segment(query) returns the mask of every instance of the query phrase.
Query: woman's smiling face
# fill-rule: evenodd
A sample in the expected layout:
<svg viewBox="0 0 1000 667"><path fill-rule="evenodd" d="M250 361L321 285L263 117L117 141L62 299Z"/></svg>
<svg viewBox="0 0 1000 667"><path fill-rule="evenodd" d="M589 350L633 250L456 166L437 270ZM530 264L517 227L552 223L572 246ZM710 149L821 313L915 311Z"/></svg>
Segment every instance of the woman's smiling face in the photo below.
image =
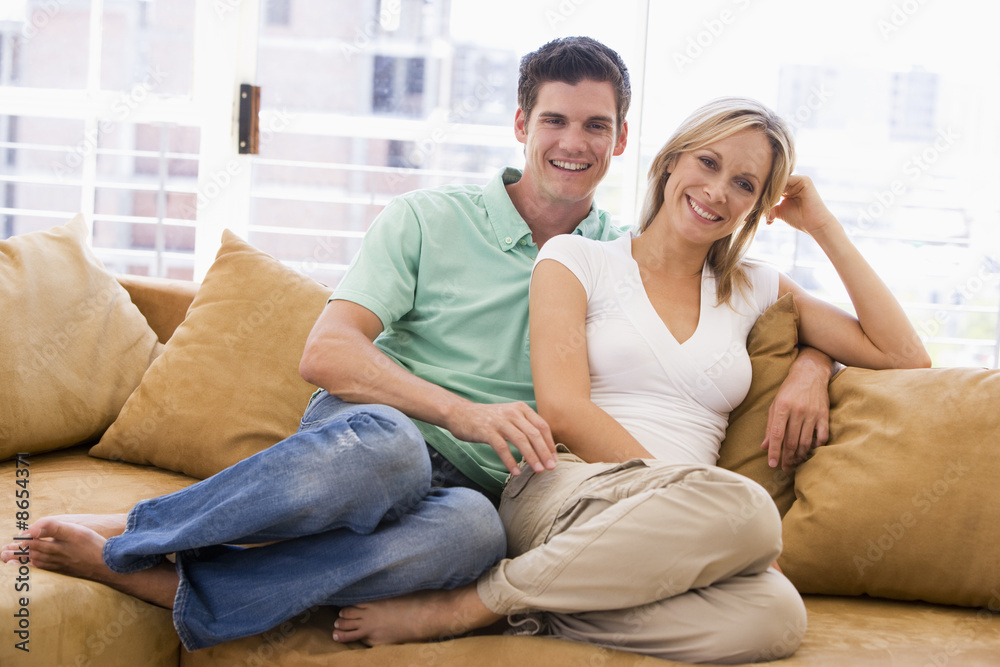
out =
<svg viewBox="0 0 1000 667"><path fill-rule="evenodd" d="M670 175L665 186L663 209L657 217L665 215L676 231L689 241L701 245L707 245L736 231L756 204L769 176L772 162L772 149L766 137L760 130L747 129L694 150L682 153L670 169Z"/></svg>

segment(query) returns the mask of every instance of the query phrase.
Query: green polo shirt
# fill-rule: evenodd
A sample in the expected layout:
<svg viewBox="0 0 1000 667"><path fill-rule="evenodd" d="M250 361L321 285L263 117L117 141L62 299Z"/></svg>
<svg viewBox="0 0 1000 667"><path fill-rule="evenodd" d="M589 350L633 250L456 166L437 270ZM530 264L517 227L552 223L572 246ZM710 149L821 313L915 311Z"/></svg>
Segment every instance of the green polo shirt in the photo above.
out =
<svg viewBox="0 0 1000 667"><path fill-rule="evenodd" d="M521 171L507 168L484 185L449 186L412 192L393 199L374 221L348 271L331 297L360 304L380 317L385 331L374 341L378 348L412 374L477 403L525 402L535 408L529 356L528 317L529 279L538 250L527 225L513 206L504 186L520 179ZM494 451L487 444L462 442L445 429L414 419L427 442L481 487L498 496L508 473ZM608 241L624 233L610 224L610 215L594 207L573 233Z"/></svg>

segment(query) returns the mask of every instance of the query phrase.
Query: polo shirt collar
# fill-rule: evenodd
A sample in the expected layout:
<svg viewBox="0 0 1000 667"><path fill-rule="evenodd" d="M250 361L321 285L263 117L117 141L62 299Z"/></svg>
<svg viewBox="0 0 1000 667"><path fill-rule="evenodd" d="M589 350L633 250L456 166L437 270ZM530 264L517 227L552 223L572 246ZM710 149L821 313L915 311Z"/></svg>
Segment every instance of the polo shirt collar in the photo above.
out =
<svg viewBox="0 0 1000 667"><path fill-rule="evenodd" d="M484 201L499 247L505 251L514 248L521 239L526 239L529 244L533 244L531 230L515 208L505 188L506 185L514 183L520 180L523 171L510 167L503 169L484 186ZM596 206L592 201L590 212L572 233L595 238L599 237L603 228L603 222Z"/></svg>

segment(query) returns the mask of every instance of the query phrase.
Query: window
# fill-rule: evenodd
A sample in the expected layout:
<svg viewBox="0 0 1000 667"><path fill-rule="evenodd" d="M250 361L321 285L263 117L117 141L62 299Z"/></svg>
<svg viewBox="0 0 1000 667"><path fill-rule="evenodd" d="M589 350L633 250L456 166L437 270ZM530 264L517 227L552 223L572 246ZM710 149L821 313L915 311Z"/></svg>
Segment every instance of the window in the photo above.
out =
<svg viewBox="0 0 1000 667"><path fill-rule="evenodd" d="M290 0L265 0L266 14L266 21L269 25L282 26L286 26L290 24L290 18L291 4Z"/></svg>
<svg viewBox="0 0 1000 667"><path fill-rule="evenodd" d="M421 117L424 103L424 78L425 60L421 58L398 58L386 56L375 56L373 65L372 100L372 112L377 113L392 113L414 117Z"/></svg>
<svg viewBox="0 0 1000 667"><path fill-rule="evenodd" d="M868 260L899 297L938 366L966 365L996 367L1000 348L1000 232L1000 203L994 195L1000 175L995 157L1000 151L996 116L1000 95L982 76L1000 65L1000 47L989 31L1000 10L968 1L943 6L920 2L874 3L852 0L828 6L782 0L764 5L735 0L701 5L693 3L650 3L646 75L645 100L641 138L644 165L670 130L700 101L734 93L754 97L778 110L793 126L797 139L799 171L808 174ZM832 267L811 239L778 223L759 232L753 253L775 263L807 288L846 308L850 304Z"/></svg>
<svg viewBox="0 0 1000 667"><path fill-rule="evenodd" d="M882 4L850 0L831 6L780 0L760 5L744 0L680 3L643 0L485 3L469 0L65 0L21 0L0 7L0 234L9 235L58 224L82 209L93 222L95 249L113 270L198 279L211 263L223 228L230 227L258 247L326 284L335 285L356 252L365 230L390 197L410 189L459 182L483 182L504 165L518 166L524 158L512 132L519 56L558 35L590 34L617 49L630 66L634 93L628 150L614 161L597 200L623 224L634 220L645 185L645 167L672 130L693 108L713 97L736 94L754 97L783 113L796 131L800 171L809 174L864 253L901 299L939 365L996 366L1000 350L1000 201L997 197L1000 90L985 77L1000 66L1000 46L989 31L1000 16L1000 8L971 2ZM836 275L812 240L778 223L761 231L753 251L828 300L848 305ZM239 82L262 86L260 155L236 155L233 120Z"/></svg>
<svg viewBox="0 0 1000 667"><path fill-rule="evenodd" d="M197 215L193 201L197 187L200 132L192 113L194 0L157 4L143 0L111 2L47 2L26 0L6 4L0 27L0 136L3 234L10 235L57 225L81 210L92 220L94 248L108 267L116 271L186 278L193 277L193 237Z"/></svg>

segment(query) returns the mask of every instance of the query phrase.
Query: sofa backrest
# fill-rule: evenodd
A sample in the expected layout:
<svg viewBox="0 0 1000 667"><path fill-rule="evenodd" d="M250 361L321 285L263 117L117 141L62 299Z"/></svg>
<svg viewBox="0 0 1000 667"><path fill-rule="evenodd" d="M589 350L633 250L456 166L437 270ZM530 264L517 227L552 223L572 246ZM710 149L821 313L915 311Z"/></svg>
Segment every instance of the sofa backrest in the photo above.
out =
<svg viewBox="0 0 1000 667"><path fill-rule="evenodd" d="M132 301L144 315L151 328L156 332L160 342L165 343L184 319L188 309L197 292L199 284L191 281L155 278L130 275L117 275L118 282L129 292Z"/></svg>

